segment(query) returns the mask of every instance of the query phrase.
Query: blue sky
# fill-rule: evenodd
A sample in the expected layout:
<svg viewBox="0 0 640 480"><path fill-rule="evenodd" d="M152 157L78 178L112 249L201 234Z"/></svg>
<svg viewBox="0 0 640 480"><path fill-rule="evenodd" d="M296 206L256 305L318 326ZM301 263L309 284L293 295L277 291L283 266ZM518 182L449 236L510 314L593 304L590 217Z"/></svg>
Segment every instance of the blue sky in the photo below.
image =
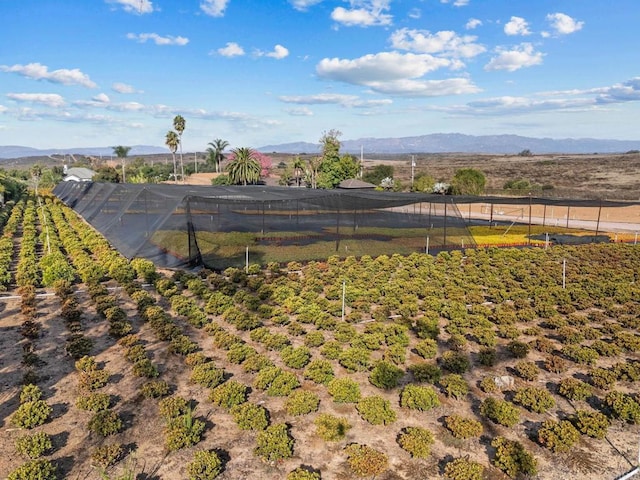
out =
<svg viewBox="0 0 640 480"><path fill-rule="evenodd" d="M454 132L477 135L509 133L536 137L640 139L636 124L640 114L640 51L636 32L640 9L639 0L357 0L0 0L0 16L4 19L0 35L0 144L52 148L146 144L161 146L176 114L185 117L184 151L202 151L216 138L226 139L232 147L251 147L300 141L316 142L325 130L338 129L344 139L395 137Z"/></svg>

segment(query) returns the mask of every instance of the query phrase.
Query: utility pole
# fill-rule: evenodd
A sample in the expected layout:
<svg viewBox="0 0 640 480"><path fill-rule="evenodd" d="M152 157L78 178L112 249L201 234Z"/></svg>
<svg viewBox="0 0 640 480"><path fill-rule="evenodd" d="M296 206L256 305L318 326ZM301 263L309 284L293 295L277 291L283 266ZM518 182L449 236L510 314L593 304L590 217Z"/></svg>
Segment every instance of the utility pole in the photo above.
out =
<svg viewBox="0 0 640 480"><path fill-rule="evenodd" d="M411 187L413 191L414 183L414 178L416 162L415 161L415 157L416 156L412 155L411 162Z"/></svg>

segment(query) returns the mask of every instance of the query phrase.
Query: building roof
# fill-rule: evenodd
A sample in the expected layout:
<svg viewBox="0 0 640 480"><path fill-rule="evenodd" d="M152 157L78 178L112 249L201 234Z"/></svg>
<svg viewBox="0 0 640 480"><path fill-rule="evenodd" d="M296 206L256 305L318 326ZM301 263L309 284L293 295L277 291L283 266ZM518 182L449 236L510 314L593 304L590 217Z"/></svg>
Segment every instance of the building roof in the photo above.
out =
<svg viewBox="0 0 640 480"><path fill-rule="evenodd" d="M65 178L70 177L75 177L81 180L91 180L96 173L96 172L88 168L82 167L73 167L66 170Z"/></svg>
<svg viewBox="0 0 640 480"><path fill-rule="evenodd" d="M349 179L341 181L338 188L345 189L370 189L377 187L373 184L356 179Z"/></svg>

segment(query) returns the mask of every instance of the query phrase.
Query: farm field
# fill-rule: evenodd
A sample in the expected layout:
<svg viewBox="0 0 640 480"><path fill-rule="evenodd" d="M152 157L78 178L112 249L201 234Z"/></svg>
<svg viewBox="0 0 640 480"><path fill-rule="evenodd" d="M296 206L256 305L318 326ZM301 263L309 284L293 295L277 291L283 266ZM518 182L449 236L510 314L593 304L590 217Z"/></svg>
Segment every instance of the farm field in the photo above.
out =
<svg viewBox="0 0 640 480"><path fill-rule="evenodd" d="M399 256L329 258L322 262L275 264L214 272L158 271L149 261L124 259L69 209L50 197L30 198L2 211L0 254L0 418L0 477L15 478L20 467L49 469L49 478L120 478L321 479L514 478L523 475L541 479L614 479L635 467L640 418L640 245L601 244L543 249L485 249Z"/></svg>

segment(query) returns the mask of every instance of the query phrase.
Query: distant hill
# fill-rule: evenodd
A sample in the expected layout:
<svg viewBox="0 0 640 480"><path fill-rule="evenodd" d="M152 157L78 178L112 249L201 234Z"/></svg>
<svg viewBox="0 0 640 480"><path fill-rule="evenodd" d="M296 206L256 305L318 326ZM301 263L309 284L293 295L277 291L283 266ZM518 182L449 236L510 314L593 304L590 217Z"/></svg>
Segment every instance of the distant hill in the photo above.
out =
<svg viewBox="0 0 640 480"><path fill-rule="evenodd" d="M498 135L476 136L454 133L450 134L432 134L419 136L396 138L363 138L355 140L345 140L341 142L341 151L349 153L358 153L363 149L365 153L391 154L406 153L478 153L501 154L516 154L527 149L536 154L561 153L620 153L632 150L640 150L640 141L630 141L584 138L575 139L571 138L563 139L537 138L514 135ZM307 153L312 154L320 151L320 145L304 142L275 145L268 145L257 149L265 153L275 152L282 153Z"/></svg>
<svg viewBox="0 0 640 480"><path fill-rule="evenodd" d="M110 147L93 147L60 149L38 149L22 146L0 146L0 159L9 159L29 157L72 154L110 157L114 150ZM167 147L161 147L142 145L131 146L129 154L130 157L138 155L163 154L169 153Z"/></svg>

